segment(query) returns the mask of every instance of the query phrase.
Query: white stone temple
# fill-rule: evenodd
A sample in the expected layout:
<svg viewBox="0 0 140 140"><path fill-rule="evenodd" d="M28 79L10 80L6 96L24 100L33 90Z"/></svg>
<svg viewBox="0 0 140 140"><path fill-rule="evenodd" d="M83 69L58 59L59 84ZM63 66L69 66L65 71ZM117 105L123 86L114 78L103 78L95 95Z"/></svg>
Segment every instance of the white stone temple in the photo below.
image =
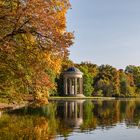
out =
<svg viewBox="0 0 140 140"><path fill-rule="evenodd" d="M83 92L83 73L78 69L74 67L72 67L68 68L63 74L64 80L64 94L67 96L84 97Z"/></svg>

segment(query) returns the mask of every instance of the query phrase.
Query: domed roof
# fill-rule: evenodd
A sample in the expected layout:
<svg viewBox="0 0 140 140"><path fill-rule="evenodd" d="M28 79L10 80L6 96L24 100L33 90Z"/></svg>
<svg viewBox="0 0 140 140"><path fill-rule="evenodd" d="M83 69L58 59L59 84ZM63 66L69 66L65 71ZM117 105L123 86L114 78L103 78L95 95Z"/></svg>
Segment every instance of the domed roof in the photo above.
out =
<svg viewBox="0 0 140 140"><path fill-rule="evenodd" d="M83 74L78 68L74 67L70 67L63 73L69 73L78 74L76 73L80 74Z"/></svg>
<svg viewBox="0 0 140 140"><path fill-rule="evenodd" d="M78 68L74 67L71 67L67 69L66 72L81 72Z"/></svg>

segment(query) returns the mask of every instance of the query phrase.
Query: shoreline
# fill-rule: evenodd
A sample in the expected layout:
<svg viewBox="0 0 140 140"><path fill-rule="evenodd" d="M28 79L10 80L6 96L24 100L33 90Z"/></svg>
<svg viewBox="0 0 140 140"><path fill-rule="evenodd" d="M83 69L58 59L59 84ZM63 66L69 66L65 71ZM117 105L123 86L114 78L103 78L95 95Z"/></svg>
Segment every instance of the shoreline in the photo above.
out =
<svg viewBox="0 0 140 140"><path fill-rule="evenodd" d="M10 104L6 103L0 103L0 114L1 116L3 112L4 113L8 111L15 110L26 106L27 104L28 106L28 103L16 104L8 103Z"/></svg>
<svg viewBox="0 0 140 140"><path fill-rule="evenodd" d="M7 109L15 108L17 105L18 104L6 103L0 103L0 110Z"/></svg>
<svg viewBox="0 0 140 140"><path fill-rule="evenodd" d="M49 96L48 101L57 100L140 100L140 97L129 97L131 98L127 97L122 98L124 97L58 97L60 96L55 97L51 96L53 97L50 97Z"/></svg>
<svg viewBox="0 0 140 140"><path fill-rule="evenodd" d="M49 101L59 101L63 100L61 101L68 100L116 100L125 101L132 100L136 100L140 101L140 97L134 97L136 98L132 97L128 98L129 97L124 98L118 97L67 97L51 96L53 97L49 97L48 100ZM24 103L19 104L7 103L0 103L0 115L2 112L6 112L6 111L18 109L26 106L29 104L30 104L30 102L26 102Z"/></svg>

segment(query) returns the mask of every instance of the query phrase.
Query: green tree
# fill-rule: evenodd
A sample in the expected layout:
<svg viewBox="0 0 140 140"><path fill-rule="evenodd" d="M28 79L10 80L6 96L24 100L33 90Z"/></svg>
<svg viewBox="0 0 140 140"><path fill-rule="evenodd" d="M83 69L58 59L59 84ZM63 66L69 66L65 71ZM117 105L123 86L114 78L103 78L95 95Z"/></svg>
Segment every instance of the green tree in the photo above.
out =
<svg viewBox="0 0 140 140"><path fill-rule="evenodd" d="M92 74L88 71L88 67L86 66L79 66L79 68L83 73L83 91L85 96L91 96L93 92L94 88L93 87L93 78Z"/></svg>

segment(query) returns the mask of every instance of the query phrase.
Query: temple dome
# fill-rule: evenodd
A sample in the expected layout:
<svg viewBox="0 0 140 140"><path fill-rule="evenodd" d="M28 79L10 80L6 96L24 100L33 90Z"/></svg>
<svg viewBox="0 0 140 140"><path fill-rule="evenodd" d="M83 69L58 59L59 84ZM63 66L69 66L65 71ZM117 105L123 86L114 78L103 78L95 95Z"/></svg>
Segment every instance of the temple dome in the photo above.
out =
<svg viewBox="0 0 140 140"><path fill-rule="evenodd" d="M64 72L67 73L76 73L83 74L78 68L74 67L70 67Z"/></svg>

